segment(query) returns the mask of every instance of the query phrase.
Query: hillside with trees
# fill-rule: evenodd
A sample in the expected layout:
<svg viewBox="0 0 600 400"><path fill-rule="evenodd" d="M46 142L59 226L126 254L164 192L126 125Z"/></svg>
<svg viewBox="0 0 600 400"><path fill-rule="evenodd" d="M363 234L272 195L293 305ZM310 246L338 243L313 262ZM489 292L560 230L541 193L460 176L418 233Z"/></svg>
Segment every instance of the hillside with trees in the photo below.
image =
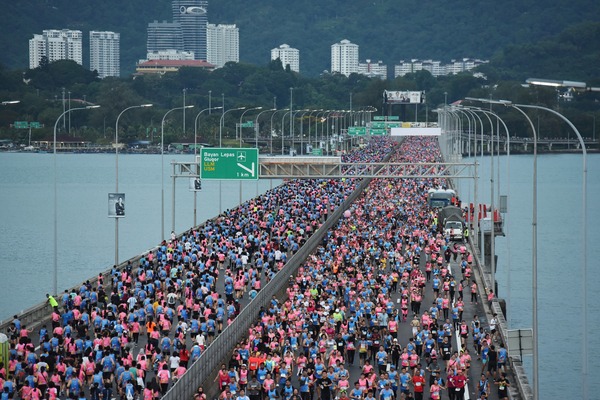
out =
<svg viewBox="0 0 600 400"><path fill-rule="evenodd" d="M510 100L558 108L578 126L586 136L592 136L596 117L600 118L598 93L576 93L572 102L564 102L553 88L526 88L521 85L527 77L582 81L599 88L600 42L599 2L552 0L548 2L501 0L492 7L466 0L458 0L450 5L435 0L426 7L415 1L374 0L367 9L356 1L317 1L301 0L284 5L271 1L253 4L239 0L210 3L210 22L236 23L240 27L241 61L210 72L187 68L162 76L145 76L98 79L96 74L72 61L45 63L35 70L27 70L27 41L32 34L48 28L80 29L86 33L91 29L120 31L122 35L122 64L125 71L145 55L145 27L148 21L170 19L170 0L147 1L133 0L118 4L112 0L94 3L62 0L30 0L28 6L11 2L0 16L4 59L0 63L0 100L18 99L22 103L0 108L0 138L25 143L26 131L10 128L13 121L39 121L46 127L32 132L32 139L50 138L51 128L63 109L62 90L68 91L75 105L85 101L101 105L99 110L71 115L73 134L97 143L111 143L116 115L131 104L153 103L155 107L124 115L121 136L124 141L139 139L155 140L164 111L182 104L182 90L187 90L186 104L192 104L199 110L208 107L210 92L213 106L224 104L226 109L240 106L284 109L290 102L290 87L293 91L294 109L345 110L351 108L376 107L381 115L383 90L417 90L426 92L426 107L420 107L416 117L413 109L399 108L393 111L406 119L435 120L436 116L432 111L447 99L449 103L470 96ZM322 72L328 67L330 45L346 37L361 46L361 58L382 58L390 67L401 58L421 57L446 60L464 56L490 58L490 63L478 67L486 78L476 78L470 73L435 78L426 70L385 81L354 74L349 77ZM301 74L286 71L278 60L269 61L269 49L285 42L301 50ZM187 113L185 133L181 131L181 115L174 113L165 127L165 141L193 141L192 113ZM214 143L219 117L200 118L199 134L205 141ZM548 136L566 136L564 127L544 118L540 126ZM515 131L527 134L524 123L508 115L519 128ZM230 126L225 129L226 138L232 134ZM276 117L273 130L281 129ZM261 135L269 135L263 123Z"/></svg>
<svg viewBox="0 0 600 400"><path fill-rule="evenodd" d="M165 124L165 143L194 141L194 117L202 109L224 105L226 110L236 107L263 107L263 111L275 107L280 110L289 106L292 87L294 110L358 110L375 106L377 116L388 112L382 103L384 90L417 90L426 92L425 106L396 106L390 112L405 121L434 121L438 117L432 110L443 105L445 100L451 103L469 96L483 98L505 99L526 104L537 104L557 108L577 125L584 136L591 137L596 117L600 118L598 106L600 93L576 93L572 102L559 102L555 88L525 88L522 79L497 79L493 81L475 77L469 73L434 78L427 70L385 81L356 74L346 77L339 74L323 74L313 79L284 69L278 60L263 66L241 63L229 63L213 72L187 68L166 75L98 79L96 75L72 61L63 60L45 65L34 70L23 71L0 68L0 99L18 99L21 103L0 107L0 139L9 139L17 143L26 145L28 141L28 130L11 128L14 121L38 121L46 127L32 131L32 140L51 140L54 123L63 110L62 88L70 92L71 107L78 107L84 104L99 104L101 108L88 112L75 112L71 114L71 136L100 144L110 144L114 137L115 119L120 112L131 105L153 103L154 107L127 113L121 121L119 136L125 144L135 140L148 140L157 145L160 141L161 122L166 110L183 105L183 89L186 89L186 105L195 105L194 109L186 114L186 130L182 131L182 113L172 113ZM198 141L217 144L220 114L220 109L211 115L205 115L198 121ZM271 113L267 113L260 124L260 137L279 135L283 129L281 121L284 113L280 113L270 126L269 120ZM539 124L545 136L566 137L569 129L563 124L557 124L550 118L543 118ZM507 123L511 123L511 133L520 136L528 135L527 126L518 116L499 107L497 111L505 116ZM314 125L322 121L318 113L310 113L301 119L301 113L296 115L296 124ZM236 137L231 114L223 130L224 144ZM504 68L491 64L490 70ZM59 125L59 134L64 135L65 131ZM254 118L255 113L248 113L248 119ZM598 81L587 83L599 87Z"/></svg>
<svg viewBox="0 0 600 400"><path fill-rule="evenodd" d="M502 0L491 2L468 0L443 1L389 0L335 0L321 1L311 0L250 2L246 0L211 0L209 4L208 16L211 23L236 23L240 30L240 61L264 66L270 58L270 49L285 43L300 50L302 75L314 76L330 68L330 45L346 38L360 46L360 59L382 60L390 69L401 60L415 58L448 60L466 57L488 59L498 54L514 58L510 50L551 38L574 24L600 20L600 2L587 0ZM89 63L89 30L111 30L121 33L121 63L123 76L133 72L137 61L146 55L146 24L155 20L171 20L170 0L138 0L93 2L81 0L29 0L5 3L0 18L2 64L10 68L26 68L28 64L28 39L45 29L81 29L84 34L84 67ZM531 50L532 58L545 55Z"/></svg>

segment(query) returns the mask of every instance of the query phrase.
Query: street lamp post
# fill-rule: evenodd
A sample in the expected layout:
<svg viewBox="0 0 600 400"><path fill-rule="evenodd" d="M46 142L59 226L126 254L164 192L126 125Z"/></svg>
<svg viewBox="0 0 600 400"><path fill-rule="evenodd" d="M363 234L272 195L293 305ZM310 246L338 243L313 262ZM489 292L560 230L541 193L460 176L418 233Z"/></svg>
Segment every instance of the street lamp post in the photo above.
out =
<svg viewBox="0 0 600 400"><path fill-rule="evenodd" d="M71 115L69 112L68 117L68 134L70 134L71 126ZM70 110L71 106L71 91L68 91L68 107Z"/></svg>
<svg viewBox="0 0 600 400"><path fill-rule="evenodd" d="M176 107L169 110L165 113L162 119L161 124L161 228L159 244L164 238L164 123L167 116L170 113L177 110L190 109L194 107L194 105L187 105L189 106Z"/></svg>
<svg viewBox="0 0 600 400"><path fill-rule="evenodd" d="M183 112L182 124L183 134L185 138L186 120L186 114L185 110L186 102L186 96L188 88L184 88L182 89L183 97L183 108L182 112Z"/></svg>
<svg viewBox="0 0 600 400"><path fill-rule="evenodd" d="M115 193L119 193L119 138L118 134L119 120L120 118L126 111L137 108L143 108L152 107L152 104L142 104L128 107L121 111L116 120L115 127ZM119 218L115 216L115 265L119 265L119 228L118 226Z"/></svg>
<svg viewBox="0 0 600 400"><path fill-rule="evenodd" d="M460 117L456 114L455 110L449 108L446 110L448 114L454 117L453 123L451 122L449 134L450 138L449 143L447 143L447 147L448 155L454 156L457 152L456 143L456 132L461 130L462 124ZM448 160L453 163L453 158L452 160Z"/></svg>
<svg viewBox="0 0 600 400"><path fill-rule="evenodd" d="M496 101L485 99L465 98L468 100L480 101L485 103L500 104L512 107L523 115L529 123L532 130L534 140L533 153L532 211L532 303L533 347L533 374L534 386L533 390L534 400L539 399L539 363L538 340L538 317L537 302L538 298L537 291L537 132L533 123L527 114L522 109L508 101Z"/></svg>
<svg viewBox="0 0 600 400"><path fill-rule="evenodd" d="M240 110L244 110L247 108L245 107L237 107L239 108L234 108L226 110L222 113L220 120L219 131L219 147L222 147L222 132L224 123L224 119L225 115L229 112Z"/></svg>
<svg viewBox="0 0 600 400"><path fill-rule="evenodd" d="M247 109L242 113L240 117L239 128L239 143L240 149L242 146L242 138L243 130L242 125L243 121L243 117L247 112L255 110L260 110L264 107L260 106L259 107L255 107ZM243 204L242 203L242 180L239 180L239 205Z"/></svg>
<svg viewBox="0 0 600 400"><path fill-rule="evenodd" d="M54 238L53 283L53 294L56 295L58 291L58 211L57 188L57 129L59 121L68 113L73 111L91 109L99 108L99 105L94 105L90 106L74 108L64 111L57 119L54 126L53 141L53 157L54 179Z"/></svg>
<svg viewBox="0 0 600 400"><path fill-rule="evenodd" d="M221 109L221 106L217 107L210 107L210 106L202 110L196 115L194 123L194 162L196 162L197 156L197 134L198 120L201 114L206 111L209 111L209 115L213 109ZM194 190L193 203L194 201L193 218L193 226L196 227L197 225L197 190ZM197 173L199 176L199 167L197 167ZM209 96L209 105L210 103L210 94Z"/></svg>
<svg viewBox="0 0 600 400"><path fill-rule="evenodd" d="M582 338L582 388L583 398L589 398L588 377L588 345L587 341L588 317L588 306L587 295L588 297L587 282L587 150L583 138L577 128L573 125L571 121L556 111L546 107L531 105L513 104L514 109L518 107L536 109L547 111L557 116L567 123L577 136L582 149L582 236L582 279L583 315Z"/></svg>
<svg viewBox="0 0 600 400"><path fill-rule="evenodd" d="M538 315L537 304L538 296L537 291L538 287L537 280L537 133L534 124L526 113L519 107L512 105L512 107L522 114L528 121L532 130L534 138L533 182L532 207L532 293L533 323L533 352L534 396L534 400L539 400L539 355L538 344L539 338L538 325Z"/></svg>
<svg viewBox="0 0 600 400"><path fill-rule="evenodd" d="M324 110L320 109L318 110L314 110L310 112L309 113L309 121L308 128L309 126L308 137L308 145L311 146L311 126L312 126L310 121L311 121L313 111L318 113L319 112Z"/></svg>
<svg viewBox="0 0 600 400"><path fill-rule="evenodd" d="M471 129L471 120L468 114L459 108L456 108L455 111L459 112L467 117L468 127L468 131L467 135L468 139L467 150L468 157L470 157L470 149ZM461 132L461 143L462 141L462 130ZM461 154L462 152L462 142L461 144Z"/></svg>
<svg viewBox="0 0 600 400"><path fill-rule="evenodd" d="M20 103L20 100L11 100L7 101L2 101L1 104L3 106L7 105L16 104Z"/></svg>
<svg viewBox="0 0 600 400"><path fill-rule="evenodd" d="M274 111L274 115L277 110L276 108L272 108L270 109L264 110L258 113L255 119L254 125L255 133L255 146L258 152L258 146L259 126L259 117L260 117L262 113ZM256 180L256 196L258 196L259 186L259 180Z"/></svg>
<svg viewBox="0 0 600 400"><path fill-rule="evenodd" d="M300 130L300 155L305 154L304 141L303 127L304 125L304 115L307 113L311 112L311 110L303 110L303 112L300 117L301 117ZM309 121L309 128L310 126L310 119Z"/></svg>
<svg viewBox="0 0 600 400"><path fill-rule="evenodd" d="M549 108L538 106L532 106L518 105L521 107L541 109L553 113L567 123L576 134L580 143L582 150L582 181L582 253L582 297L583 319L581 348L582 356L582 398L589 398L588 376L589 372L588 347L588 286L587 277L588 273L587 262L587 170L587 150L585 144L581 135L577 128L565 117L561 114ZM556 81L544 79L529 78L525 81L531 85L544 85L566 87L572 88L577 91L600 92L600 87L589 87L585 82L563 81ZM594 115L593 126L593 139L595 142L595 117Z"/></svg>
<svg viewBox="0 0 600 400"><path fill-rule="evenodd" d="M321 120L321 134L319 137L319 125L318 127L319 116L321 113L317 113L316 115L315 122L315 139L319 144L319 148L321 148L321 142L323 139L323 123L322 119L324 118L326 114L330 112L330 110L323 110L322 113Z"/></svg>
<svg viewBox="0 0 600 400"><path fill-rule="evenodd" d="M479 209L478 190L478 185L477 168L475 165L474 178L474 193L473 202L475 211L475 215L473 217L473 234L472 239L474 244L478 245L482 240L478 238L479 227L478 226L478 217L479 215L477 211ZM441 113L442 116L441 119L442 122L440 126L444 129L448 130L448 115L449 111L446 107L444 108L439 108L432 111L436 113ZM470 116L476 115L471 111L463 108L464 112L468 112Z"/></svg>
<svg viewBox="0 0 600 400"><path fill-rule="evenodd" d="M290 117L292 121L292 128L290 131L290 152L292 148L292 147L294 143L294 125L293 121L294 121L297 114L301 112L305 112L309 110L295 110Z"/></svg>
<svg viewBox="0 0 600 400"><path fill-rule="evenodd" d="M281 155L284 155L284 137L285 139L284 120L286 115L290 114L290 120L292 117L291 112L292 114L291 108L290 111L287 112L283 114L281 124Z"/></svg>
<svg viewBox="0 0 600 400"><path fill-rule="evenodd" d="M196 115L194 125L194 158L197 154L197 136L198 120L201 114L209 110L209 114L211 114L211 111L214 110L218 109L222 109L222 105L217 107L209 107L202 110ZM195 162L195 157L194 160Z"/></svg>
<svg viewBox="0 0 600 400"><path fill-rule="evenodd" d="M506 135L506 146L507 160L506 164L507 184L507 195L510 200L510 133L503 119L497 114L491 111L478 108L476 109L480 111L495 116L498 122L499 122L503 125ZM500 148L499 141L499 126L497 126L497 131L498 140L497 144L498 166L498 178L497 180L498 196L500 196L500 183L499 172L500 168L499 157L500 156L499 149ZM511 277L510 256L510 246L508 246L508 269L507 275L508 287L510 288ZM511 217L509 212L503 225L504 235L510 238L508 231L508 219ZM507 292L507 309L509 309L511 301L510 289Z"/></svg>
<svg viewBox="0 0 600 400"><path fill-rule="evenodd" d="M245 107L237 107L239 108L234 108L227 110L226 111L223 107L223 111L220 119L219 130L219 147L222 147L222 134L224 122L224 118L227 113L233 111L241 110L245 110L247 108ZM222 180L219 180L219 214L221 214L222 210Z"/></svg>
<svg viewBox="0 0 600 400"><path fill-rule="evenodd" d="M321 129L321 138L324 143L325 147L325 155L328 155L329 147L329 141L328 143L329 135L329 119L330 115L334 112L333 110L328 112L328 113L324 115L325 120L322 124Z"/></svg>
<svg viewBox="0 0 600 400"><path fill-rule="evenodd" d="M457 107L455 111L456 111L467 117L468 127L468 137L467 135L468 140L467 149L469 159L471 155L470 153L471 125L471 119L469 114ZM467 216L468 226L471 230L470 225L472 220L472 216L471 207L469 206L467 210ZM468 194L469 202L471 199L471 187L472 186L468 185ZM462 145L462 129L460 135L461 139L460 141L461 153L463 152Z"/></svg>
<svg viewBox="0 0 600 400"><path fill-rule="evenodd" d="M494 216L494 208L495 204L494 197L494 150L493 146L494 142L493 140L494 136L493 122L487 112L482 112L488 120L490 124L490 193L491 221L490 244L490 268L492 280L491 284L495 294L497 293L495 285L495 247ZM475 112L479 111L483 111L475 108Z"/></svg>
<svg viewBox="0 0 600 400"><path fill-rule="evenodd" d="M332 116L331 127L331 134L328 129L328 142L331 154L337 151L337 147L336 139L333 138L340 132L340 122L341 114L345 112L345 110L336 110L335 114ZM328 126L329 129L329 123Z"/></svg>
<svg viewBox="0 0 600 400"><path fill-rule="evenodd" d="M247 112L255 110L260 110L264 107L260 106L259 107L249 108L244 111L241 115L240 118L239 127L240 129L239 144L240 148L242 145L242 129L243 117Z"/></svg>
<svg viewBox="0 0 600 400"><path fill-rule="evenodd" d="M487 102L509 106L517 110L528 120L534 133L534 174L533 229L534 241L532 250L534 259L532 263L533 271L533 313L534 335L533 339L534 367L534 399L539 398L539 384L538 380L539 374L538 336L537 293L537 135L532 121L522 108L538 109L550 112L565 121L577 136L582 148L582 242L582 279L583 301L582 354L582 386L583 398L588 398L587 378L588 373L587 342L587 235L587 151L583 138L578 130L566 117L554 110L545 107L532 105L516 104L506 100L492 101L486 99L466 98L468 100ZM558 81L528 79L526 83L535 84L544 84L552 86L570 86L576 89L583 89L587 91L600 91L600 88L587 87L584 82Z"/></svg>
<svg viewBox="0 0 600 400"><path fill-rule="evenodd" d="M600 92L600 87L589 87L585 82L562 80L555 80L535 78L530 78L525 81L531 85L548 86L557 88L560 87L565 87L580 91L595 92Z"/></svg>
<svg viewBox="0 0 600 400"><path fill-rule="evenodd" d="M292 115L293 109L293 92L294 88L292 87L290 87L290 125L289 127L290 137L293 138L293 113ZM290 149L291 147L291 142L290 144ZM283 149L282 147L282 151L283 153ZM283 128L282 131L283 133Z"/></svg>
<svg viewBox="0 0 600 400"><path fill-rule="evenodd" d="M469 109L465 109L468 113L472 115L474 119L474 121L478 120L480 128L480 164L484 163L483 162L484 149L484 140L483 138L484 134L484 130L483 121L478 114L473 111ZM481 235L478 239L481 251L482 259L485 264L485 257L484 234L483 230L478 226L480 214L478 214L479 210L478 207L475 211L477 216L476 220L474 224L474 236L477 236L477 232ZM475 150L474 154L475 158L477 156L477 152ZM483 204L482 208L486 206ZM476 138L474 140L476 143Z"/></svg>
<svg viewBox="0 0 600 400"><path fill-rule="evenodd" d="M259 124L258 126L259 117L263 114L263 113L272 111L276 111L276 108L272 108L270 109L264 110L258 113L255 119L254 125L255 133L255 147L258 148Z"/></svg>
<svg viewBox="0 0 600 400"><path fill-rule="evenodd" d="M270 124L270 132L269 136L270 142L270 153L272 156L273 152L273 119L276 113L280 111L287 111L290 109L286 108L284 109L277 110L271 115Z"/></svg>

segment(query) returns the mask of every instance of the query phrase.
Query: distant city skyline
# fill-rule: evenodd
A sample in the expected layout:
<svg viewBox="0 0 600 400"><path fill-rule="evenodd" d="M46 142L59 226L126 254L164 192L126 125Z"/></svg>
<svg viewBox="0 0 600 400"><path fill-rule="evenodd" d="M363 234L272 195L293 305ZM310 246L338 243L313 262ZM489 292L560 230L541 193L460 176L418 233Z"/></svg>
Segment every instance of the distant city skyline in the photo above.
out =
<svg viewBox="0 0 600 400"><path fill-rule="evenodd" d="M47 57L48 62L69 59L83 66L82 48L83 34L80 30L57 29L48 29L29 40L29 60L30 70L39 67L42 57ZM148 50L146 59L139 60L138 64L160 60L181 61L197 59L194 52L183 50L183 42L182 31L179 23L159 22L155 21L148 24ZM338 73L348 76L354 72L373 78L388 79L388 66L380 60L376 62L369 59L359 63L359 46L344 38L339 42L331 45L331 73ZM200 60L207 62L201 67L214 68L221 68L228 62L239 62L239 28L234 24L207 24L207 60ZM90 56L89 69L97 72L100 78L111 76L120 77L120 33L108 31L90 31ZM436 77L469 71L478 66L490 61L471 58L452 59L447 65L438 60L426 59L400 60L399 64L394 65L393 78L424 70ZM296 73L300 72L300 50L293 48L285 43L271 50L271 60L280 59L284 68L288 66ZM167 72L175 69L167 68Z"/></svg>
<svg viewBox="0 0 600 400"><path fill-rule="evenodd" d="M139 61L138 65L150 60L161 60L182 61L191 59L204 61L217 68L223 67L227 62L239 62L239 28L234 24L208 24L208 0L172 0L171 6L173 18L172 22L165 21L161 22L155 21L148 24L147 33L147 58Z"/></svg>

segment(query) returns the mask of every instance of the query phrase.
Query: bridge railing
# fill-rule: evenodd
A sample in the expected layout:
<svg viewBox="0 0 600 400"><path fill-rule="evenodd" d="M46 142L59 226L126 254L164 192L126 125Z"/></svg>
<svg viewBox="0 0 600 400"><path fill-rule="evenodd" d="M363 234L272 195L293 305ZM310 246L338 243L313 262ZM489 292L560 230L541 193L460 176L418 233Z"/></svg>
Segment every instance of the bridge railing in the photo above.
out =
<svg viewBox="0 0 600 400"><path fill-rule="evenodd" d="M249 335L249 330L257 321L261 307L268 307L273 296L282 299L285 293L290 276L295 276L299 268L320 244L327 231L336 224L344 212L362 193L369 184L370 179L364 179L342 204L329 217L324 223L288 261L283 269L277 273L271 281L261 289L257 295L223 331L213 341L177 383L175 383L165 395L164 399L168 400L191 399L199 386L204 386L204 392L209 398L218 396L218 388L215 384L209 386L206 382L212 382L222 364L227 363L231 356L233 350L241 340Z"/></svg>
<svg viewBox="0 0 600 400"><path fill-rule="evenodd" d="M47 301L45 301L22 311L16 314L23 325L26 325L30 329L37 330L47 323L52 313L52 309ZM123 270L130 261L134 266L138 264L140 259L150 253L157 250L158 246L143 253L121 263L116 269ZM102 272L104 285L107 295L110 295L110 291L112 287L111 268ZM12 319L0 321L0 332L6 332L12 322ZM61 301L62 293L57 293L53 294L59 303L59 307L62 311L62 306ZM67 289L68 294L74 291L78 292L81 284ZM98 280L98 275L86 280L95 285Z"/></svg>

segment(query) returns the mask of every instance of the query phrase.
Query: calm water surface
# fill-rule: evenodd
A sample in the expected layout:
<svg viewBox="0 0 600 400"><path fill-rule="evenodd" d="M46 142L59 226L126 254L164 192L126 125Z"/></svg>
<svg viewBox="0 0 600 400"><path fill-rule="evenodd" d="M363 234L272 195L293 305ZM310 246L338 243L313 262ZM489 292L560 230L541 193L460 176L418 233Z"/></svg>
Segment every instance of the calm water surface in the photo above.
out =
<svg viewBox="0 0 600 400"><path fill-rule="evenodd" d="M0 241L3 250L0 262L3 278L0 282L0 319L5 319L20 311L45 300L45 293L52 291L54 246L54 169L53 154L0 153ZM57 159L58 183L58 290L72 287L111 267L115 258L115 220L108 217L108 193L115 191L115 157L109 154L58 154ZM119 260L124 261L158 244L161 238L161 155L125 155L119 155L119 191L126 194L126 217L119 220ZM175 232L181 232L193 226L194 202L188 179L178 179L176 185L176 198ZM197 223L219 214L219 181L203 181L203 190L197 194ZM171 231L172 197L171 160L190 161L194 158L188 155L165 155L165 236ZM240 186L238 181L223 181L221 206L223 210L239 205ZM277 185L280 181L261 180L243 182L242 193L244 201Z"/></svg>
<svg viewBox="0 0 600 400"><path fill-rule="evenodd" d="M558 387L568 387L556 381L568 382L569 398L583 398L581 390L582 354L583 297L584 283L582 279L582 158L580 154L546 154L538 156L538 299L540 399L558 398ZM505 298L508 304L508 322L511 329L532 328L532 155L500 157L500 194L508 195L507 236L496 239L496 252L498 256L497 277L500 297ZM587 201L587 254L588 326L589 388L590 398L600 399L600 383L596 377L600 364L600 338L597 334L600 324L600 315L597 311L596 293L600 280L598 274L600 248L597 244L600 233L600 213L596 204L600 194L600 154L592 154L588 156ZM480 200L490 204L490 159L485 157L480 167ZM465 182L460 183L461 198L468 200L474 190ZM525 367L532 377L532 357L525 357ZM507 162L510 162L510 188L508 179ZM495 184L496 188L498 168L495 164Z"/></svg>

